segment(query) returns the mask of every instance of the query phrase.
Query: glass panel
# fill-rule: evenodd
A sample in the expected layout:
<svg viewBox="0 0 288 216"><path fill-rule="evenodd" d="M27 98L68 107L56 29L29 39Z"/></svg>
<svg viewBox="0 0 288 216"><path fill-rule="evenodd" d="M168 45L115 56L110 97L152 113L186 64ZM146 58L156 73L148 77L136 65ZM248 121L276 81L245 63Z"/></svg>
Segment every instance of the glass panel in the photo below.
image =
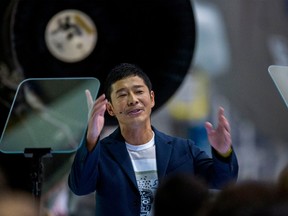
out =
<svg viewBox="0 0 288 216"><path fill-rule="evenodd" d="M287 107L288 107L288 66L284 66L270 65L268 69L270 75L283 99Z"/></svg>
<svg viewBox="0 0 288 216"><path fill-rule="evenodd" d="M68 78L26 79L19 85L12 104L8 118L1 136L0 151L7 153L24 153L25 149L30 148L51 148L51 153L70 153L77 150L84 135L87 126L88 116L88 111L85 90L89 89L94 99L96 98L100 85L98 78L88 78Z"/></svg>

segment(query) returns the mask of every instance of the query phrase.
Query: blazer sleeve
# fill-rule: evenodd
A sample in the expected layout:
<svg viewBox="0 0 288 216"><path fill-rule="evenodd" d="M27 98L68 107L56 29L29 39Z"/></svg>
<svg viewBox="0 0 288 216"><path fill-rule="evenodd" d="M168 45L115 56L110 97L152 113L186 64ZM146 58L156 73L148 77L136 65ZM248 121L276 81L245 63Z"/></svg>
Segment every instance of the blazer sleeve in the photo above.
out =
<svg viewBox="0 0 288 216"><path fill-rule="evenodd" d="M99 159L100 146L98 141L97 145L92 152L91 151L90 153L86 147L86 140L83 140L81 145L79 149L78 149L74 158L68 178L68 185L72 192L76 194L77 195L85 195L94 192L96 188L97 176L97 170Z"/></svg>
<svg viewBox="0 0 288 216"><path fill-rule="evenodd" d="M238 177L238 169L239 171L238 161L235 153L234 150L232 152L230 156L225 158L221 156L212 148L212 160L209 161L203 153L202 156L198 157L197 162L198 169L197 169L201 176L205 176L204 177L207 181L209 185L212 189L220 189L227 184L230 183L237 181ZM206 165L205 162L202 161L206 161Z"/></svg>

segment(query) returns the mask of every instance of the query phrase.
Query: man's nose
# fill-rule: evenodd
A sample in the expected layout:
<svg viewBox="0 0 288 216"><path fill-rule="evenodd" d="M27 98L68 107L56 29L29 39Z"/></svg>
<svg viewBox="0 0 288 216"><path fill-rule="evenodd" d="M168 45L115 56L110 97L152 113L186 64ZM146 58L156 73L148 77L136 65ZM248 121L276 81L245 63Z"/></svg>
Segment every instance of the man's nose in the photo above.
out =
<svg viewBox="0 0 288 216"><path fill-rule="evenodd" d="M138 103L138 101L137 97L134 93L130 93L128 99L128 103L129 105L133 105L137 103Z"/></svg>

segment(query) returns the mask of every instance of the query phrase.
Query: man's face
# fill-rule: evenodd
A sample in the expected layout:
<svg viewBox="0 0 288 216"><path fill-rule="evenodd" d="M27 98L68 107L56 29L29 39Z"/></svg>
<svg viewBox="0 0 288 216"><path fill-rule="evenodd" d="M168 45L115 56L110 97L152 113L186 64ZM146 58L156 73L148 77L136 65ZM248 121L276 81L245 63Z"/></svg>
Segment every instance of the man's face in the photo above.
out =
<svg viewBox="0 0 288 216"><path fill-rule="evenodd" d="M133 124L142 123L148 120L150 125L150 117L152 109L155 105L154 96L154 91L149 91L148 87L144 83L143 79L137 76L131 76L126 78L125 78L114 83L111 87L112 91L111 92L111 103L108 103L107 108L108 113L112 116L115 116L118 120L119 124Z"/></svg>

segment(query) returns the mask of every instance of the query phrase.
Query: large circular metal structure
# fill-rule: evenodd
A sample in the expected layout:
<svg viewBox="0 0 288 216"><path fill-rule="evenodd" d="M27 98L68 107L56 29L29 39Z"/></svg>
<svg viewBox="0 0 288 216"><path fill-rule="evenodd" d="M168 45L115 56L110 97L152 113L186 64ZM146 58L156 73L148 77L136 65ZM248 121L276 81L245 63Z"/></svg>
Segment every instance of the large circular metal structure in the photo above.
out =
<svg viewBox="0 0 288 216"><path fill-rule="evenodd" d="M107 73L114 65L123 62L136 63L146 71L152 79L156 96L156 109L168 100L182 82L191 63L195 44L195 24L192 6L189 0L178 1L174 0L156 0L120 1L112 0L108 1L80 0L36 1L38 0L24 1L14 0L10 6L10 10L6 15L9 23L4 30L6 37L6 58L13 58L11 67L22 71L25 78L54 77L68 77L93 76L99 79L102 84Z"/></svg>

